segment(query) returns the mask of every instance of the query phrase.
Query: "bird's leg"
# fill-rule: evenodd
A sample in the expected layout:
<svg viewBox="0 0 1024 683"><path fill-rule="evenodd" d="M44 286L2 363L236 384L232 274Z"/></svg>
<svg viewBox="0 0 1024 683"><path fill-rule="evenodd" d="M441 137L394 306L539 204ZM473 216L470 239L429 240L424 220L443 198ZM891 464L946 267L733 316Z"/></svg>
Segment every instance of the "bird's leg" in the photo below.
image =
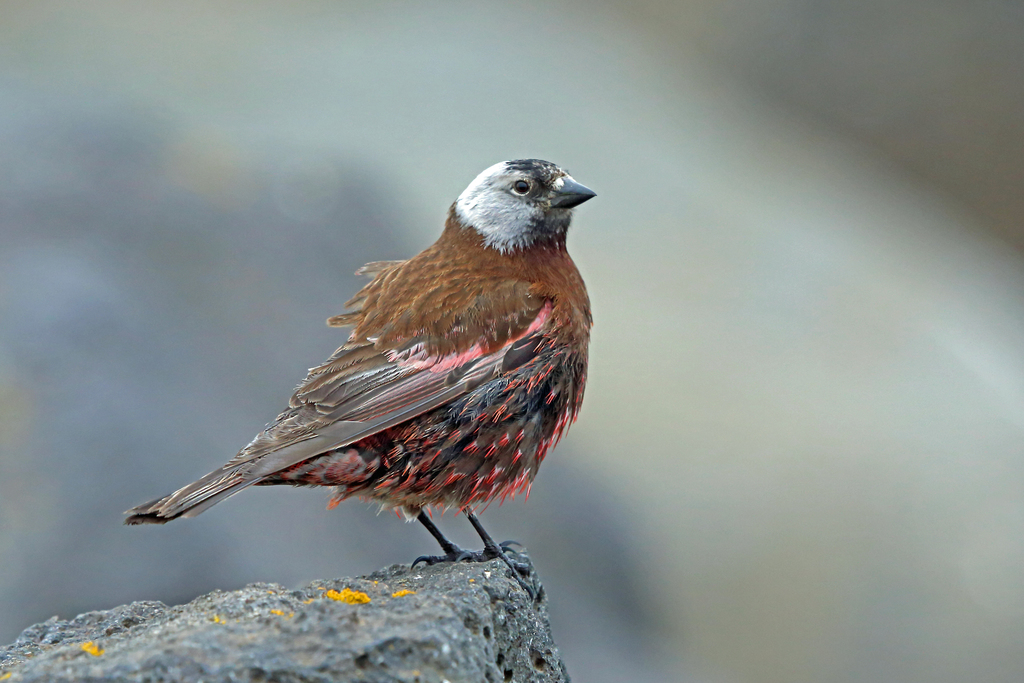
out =
<svg viewBox="0 0 1024 683"><path fill-rule="evenodd" d="M455 544L448 540L436 526L425 512L421 511L418 516L417 519L439 543L443 551L447 554L458 554L463 551Z"/></svg>
<svg viewBox="0 0 1024 683"><path fill-rule="evenodd" d="M464 513L484 543L484 554L489 560L503 555L505 547L508 543L500 545L496 543L482 525L474 513L467 510Z"/></svg>
<svg viewBox="0 0 1024 683"><path fill-rule="evenodd" d="M496 543L472 512L464 510L465 514L484 542L484 550L477 552L465 551L447 539L423 510L416 518L438 542L445 554L437 556L420 556L413 561L412 568L422 562L429 565L445 562L457 562L461 561L482 562L500 558L512 571L512 575L519 584L533 599L536 595L535 589L523 580L521 575L528 576L530 572L530 566L524 563L513 562L505 553L508 545L520 545L515 542Z"/></svg>
<svg viewBox="0 0 1024 683"><path fill-rule="evenodd" d="M438 542L442 550L445 554L441 556L420 556L411 564L414 568L418 563L423 562L429 565L447 561L458 561L471 554L463 550L458 546L447 539L432 521L425 510L421 510L416 518Z"/></svg>
<svg viewBox="0 0 1024 683"><path fill-rule="evenodd" d="M467 509L463 509L464 513L484 543L484 549L480 554L482 559L488 559L500 558L512 571L512 575L519 584L533 599L536 595L534 589L524 581L523 576L529 576L531 567L525 563L513 562L506 554L507 546L513 543L519 545L515 542L508 542L498 545L484 528L476 516Z"/></svg>

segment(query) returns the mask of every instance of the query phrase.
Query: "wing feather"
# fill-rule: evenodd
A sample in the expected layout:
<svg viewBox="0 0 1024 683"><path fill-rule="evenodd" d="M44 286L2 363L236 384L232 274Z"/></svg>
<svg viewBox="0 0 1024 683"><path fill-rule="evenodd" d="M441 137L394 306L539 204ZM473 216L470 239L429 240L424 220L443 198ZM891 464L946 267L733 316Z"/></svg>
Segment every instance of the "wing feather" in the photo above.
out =
<svg viewBox="0 0 1024 683"><path fill-rule="evenodd" d="M195 516L210 506L276 472L307 459L350 444L446 404L483 383L526 362L538 345L534 341L551 311L551 303L538 307L525 326L510 325L508 337L498 348L489 351L479 343L459 353L432 357L423 354L424 344L414 341L403 346L401 352L379 350L368 341L344 346L322 365L311 369L305 381L297 389L287 410L222 468L160 500L129 510L126 524L162 523L179 516Z"/></svg>

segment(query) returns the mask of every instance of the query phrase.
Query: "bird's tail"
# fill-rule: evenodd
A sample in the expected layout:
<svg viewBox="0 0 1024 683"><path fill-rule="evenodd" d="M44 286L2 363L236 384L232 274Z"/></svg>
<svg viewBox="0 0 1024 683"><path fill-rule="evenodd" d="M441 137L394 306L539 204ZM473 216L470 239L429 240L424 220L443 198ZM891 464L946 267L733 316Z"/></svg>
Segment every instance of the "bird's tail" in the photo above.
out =
<svg viewBox="0 0 1024 683"><path fill-rule="evenodd" d="M247 468L236 465L224 467L213 472L167 496L132 508L126 512L125 525L147 524L163 524L179 517L194 517L218 502L257 482L258 478L247 476Z"/></svg>

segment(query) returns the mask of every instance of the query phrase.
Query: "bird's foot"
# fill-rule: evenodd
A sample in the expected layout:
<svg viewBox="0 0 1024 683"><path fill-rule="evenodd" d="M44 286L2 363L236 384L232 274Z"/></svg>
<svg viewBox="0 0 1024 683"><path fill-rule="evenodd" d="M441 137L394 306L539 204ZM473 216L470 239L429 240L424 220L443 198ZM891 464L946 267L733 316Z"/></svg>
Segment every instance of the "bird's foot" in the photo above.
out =
<svg viewBox="0 0 1024 683"><path fill-rule="evenodd" d="M486 548L480 553L485 556L485 560L497 558L501 558L503 562L519 574L523 576L529 576L532 570L529 564L517 561L509 557L509 555L518 555L517 551L513 550L511 546L523 547L516 541L504 541L490 551Z"/></svg>
<svg viewBox="0 0 1024 683"><path fill-rule="evenodd" d="M442 555L423 555L416 558L411 564L411 568L415 568L418 564L423 563L429 566L436 564L448 562L458 562L468 558L472 554L456 546L454 550Z"/></svg>
<svg viewBox="0 0 1024 683"><path fill-rule="evenodd" d="M476 554L480 557L475 561L488 561L492 559L499 558L511 571L512 576L533 601L536 597L536 592L532 585L527 584L524 578L530 576L532 568L528 564L511 559L506 553L513 552L509 550L509 545L521 545L514 541L507 541L497 545L492 542L485 544L484 550Z"/></svg>
<svg viewBox="0 0 1024 683"><path fill-rule="evenodd" d="M486 548L480 551L469 551L456 547L450 552L443 555L425 555L417 557L410 566L414 567L421 563L431 566L435 564L447 562L486 562L498 558L502 558L504 562L518 573L527 576L532 572L529 564L511 560L505 553L516 553L508 546L521 544L514 541L509 541L501 544L494 550Z"/></svg>
<svg viewBox="0 0 1024 683"><path fill-rule="evenodd" d="M513 541L509 541L492 547L486 547L480 551L467 551L456 546L450 551L443 555L424 555L416 558L410 566L414 567L421 563L431 566L437 564L448 562L486 562L499 558L511 571L512 576L516 581L528 594L532 600L536 598L536 590L523 579L529 577L532 570L529 564L512 560L506 553L515 552L509 549L509 545L521 545Z"/></svg>
<svg viewBox="0 0 1024 683"><path fill-rule="evenodd" d="M417 518L438 542L444 554L435 556L424 555L417 558L412 562L412 568L421 563L429 566L445 562L484 562L499 558L511 570L512 576L532 600L536 600L537 594L533 587L525 582L523 577L528 577L532 574L530 565L510 559L506 553L516 554L509 546L522 546L517 541L507 541L497 544L483 528L476 516L470 510L464 510L467 518L477 531L484 543L484 550L474 552L464 550L447 539L433 523L425 512L421 511Z"/></svg>
<svg viewBox="0 0 1024 683"><path fill-rule="evenodd" d="M532 585L526 583L525 578L530 576L532 569L530 565L525 563L516 561L510 558L505 552L509 552L507 542L489 549L487 547L481 554L488 556L488 560L494 557L500 558L505 565L509 567L512 576L516 581L530 597L531 601L536 600L537 595L536 591Z"/></svg>

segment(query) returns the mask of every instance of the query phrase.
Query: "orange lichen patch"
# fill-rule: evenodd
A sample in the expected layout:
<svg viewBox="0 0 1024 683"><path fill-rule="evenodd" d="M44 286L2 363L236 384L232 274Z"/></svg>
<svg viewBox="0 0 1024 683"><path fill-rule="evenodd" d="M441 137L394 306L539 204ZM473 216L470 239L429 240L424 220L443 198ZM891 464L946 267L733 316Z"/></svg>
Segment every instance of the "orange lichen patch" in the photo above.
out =
<svg viewBox="0 0 1024 683"><path fill-rule="evenodd" d="M475 581L475 579L471 578L467 581L470 583L474 583Z"/></svg>
<svg viewBox="0 0 1024 683"><path fill-rule="evenodd" d="M392 596L394 598L402 597L408 595L415 595L417 591L413 591L408 589L403 589L393 593Z"/></svg>
<svg viewBox="0 0 1024 683"><path fill-rule="evenodd" d="M104 654L105 650L101 648L92 641L87 642L82 644L81 647L82 650L93 656L100 656Z"/></svg>
<svg viewBox="0 0 1024 683"><path fill-rule="evenodd" d="M332 589L327 591L326 596L331 599L352 604L363 604L368 603L372 600L366 593L358 591L353 591L348 588L344 588L341 592Z"/></svg>
<svg viewBox="0 0 1024 683"><path fill-rule="evenodd" d="M310 599L303 601L303 604L308 604L306 605L313 603L315 599L314 598L310 598Z"/></svg>
<svg viewBox="0 0 1024 683"><path fill-rule="evenodd" d="M270 610L270 613L276 615L281 616L285 616L285 618L291 618L294 616L294 612L287 613L287 615L281 610L273 609L275 610Z"/></svg>

